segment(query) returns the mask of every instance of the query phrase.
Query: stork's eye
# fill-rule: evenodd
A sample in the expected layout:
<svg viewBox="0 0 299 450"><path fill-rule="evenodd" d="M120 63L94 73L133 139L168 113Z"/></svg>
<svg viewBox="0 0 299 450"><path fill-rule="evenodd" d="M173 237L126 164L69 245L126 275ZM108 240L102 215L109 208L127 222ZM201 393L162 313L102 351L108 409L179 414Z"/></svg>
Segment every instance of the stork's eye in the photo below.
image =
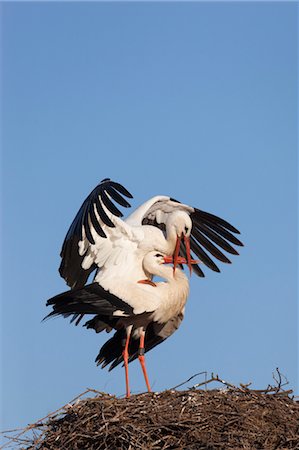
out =
<svg viewBox="0 0 299 450"><path fill-rule="evenodd" d="M189 228L187 227L185 227L185 233L187 234L189 230Z"/></svg>
<svg viewBox="0 0 299 450"><path fill-rule="evenodd" d="M163 255L158 253L154 256L157 257L163 257Z"/></svg>

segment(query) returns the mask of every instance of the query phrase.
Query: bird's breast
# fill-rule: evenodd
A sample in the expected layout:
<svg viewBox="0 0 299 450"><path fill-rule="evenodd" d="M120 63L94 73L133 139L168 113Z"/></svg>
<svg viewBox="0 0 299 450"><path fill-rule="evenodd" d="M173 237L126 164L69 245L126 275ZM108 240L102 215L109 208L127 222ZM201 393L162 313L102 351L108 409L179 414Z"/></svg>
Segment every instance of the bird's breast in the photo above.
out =
<svg viewBox="0 0 299 450"><path fill-rule="evenodd" d="M179 285L176 283L164 283L165 286L161 286L163 292L161 293L159 306L153 314L153 320L160 323L164 323L180 314L186 304L189 293L189 282L184 282Z"/></svg>

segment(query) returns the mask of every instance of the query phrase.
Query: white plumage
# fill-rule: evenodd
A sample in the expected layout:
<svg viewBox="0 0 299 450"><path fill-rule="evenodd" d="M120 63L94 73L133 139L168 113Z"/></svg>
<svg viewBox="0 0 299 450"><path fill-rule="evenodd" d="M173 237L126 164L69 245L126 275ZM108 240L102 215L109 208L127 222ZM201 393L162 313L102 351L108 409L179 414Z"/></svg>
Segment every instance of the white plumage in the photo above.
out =
<svg viewBox="0 0 299 450"><path fill-rule="evenodd" d="M181 269L175 267L179 264L188 264L191 273L191 263L197 276L204 276L203 272L193 259L193 253L206 266L214 271L220 272L211 256L225 263L231 263L223 251L233 254L239 254L231 244L240 246L244 245L234 236L240 232L226 221L214 215L179 202L167 196L156 196L146 201L124 220L115 203L125 207L131 207L125 198L133 197L122 185L105 178L90 194L83 203L69 229L63 244L61 252L62 261L58 271L72 289L49 300L47 304L53 306L53 311L50 315L72 316L77 325L85 314L95 314L93 318L86 323L87 328L92 328L98 331L117 329L116 333L102 348L96 360L102 367L112 362L111 369L124 360L126 371L127 396L129 397L128 362L138 357L141 363L147 386L150 390L144 362L144 352L149 350L172 334L181 323L189 291L189 281ZM86 285L89 275L95 271L94 283ZM166 280L155 283L151 280L156 275ZM164 262L173 260L174 267L165 267Z"/></svg>
<svg viewBox="0 0 299 450"><path fill-rule="evenodd" d="M185 306L189 292L189 282L182 270L178 269L174 272L170 266L164 266L173 259L153 251L146 254L142 261L142 266L144 273L165 279L156 283L139 283L137 279L133 281L123 280L120 286L121 293L117 298L108 291L102 283L94 283L83 288L72 290L48 300L47 305L53 305L53 311L49 316L62 315L66 317L73 314L96 314L93 318L86 323L87 328L92 328L99 332L105 330L109 332L113 328L119 331L103 346L96 360L100 364L104 366L112 361L112 369L124 359L126 371L126 380L127 396L130 395L128 379L129 346L130 338L133 342L133 349L130 355L131 360L138 356L141 363L147 386L150 391L150 387L145 367L144 353L170 336L178 327L183 319ZM188 262L179 256L178 260L181 265ZM150 335L146 337L146 331L149 326L151 327ZM136 340L140 340L139 347L136 347ZM122 333L121 341L116 338ZM121 342L125 339L126 343Z"/></svg>
<svg viewBox="0 0 299 450"><path fill-rule="evenodd" d="M60 268L60 273L66 280L70 287L82 287L86 282L90 273L96 270L95 281L99 282L112 292L118 294L113 280L128 281L133 281L145 275L142 265L143 257L149 252L154 250L169 255L174 255L174 265L179 254L187 259L191 270L191 251L205 264L214 271L219 271L217 266L204 249L223 262L230 263L229 259L223 254L219 247L233 254L238 254L230 242L236 245L243 245L232 233L240 233L229 223L218 217L179 202L166 196L156 196L146 201L124 220L120 218L122 214L116 207L113 201L125 207L131 206L123 196L132 197L130 193L122 186L106 178L96 187L83 203L66 236L61 253L62 260ZM202 270L197 265L193 268L197 275L204 276Z"/></svg>

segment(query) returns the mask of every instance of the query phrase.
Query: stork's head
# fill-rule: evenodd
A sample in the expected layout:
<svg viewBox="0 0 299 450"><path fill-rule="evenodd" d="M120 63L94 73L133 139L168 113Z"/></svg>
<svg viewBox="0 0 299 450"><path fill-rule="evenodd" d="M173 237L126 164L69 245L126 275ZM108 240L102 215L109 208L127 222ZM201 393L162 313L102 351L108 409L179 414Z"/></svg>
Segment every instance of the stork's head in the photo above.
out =
<svg viewBox="0 0 299 450"><path fill-rule="evenodd" d="M171 256L167 256L157 251L152 251L148 253L144 256L143 263L143 267L146 273L154 275L158 275L159 273L159 266L163 265L164 264L173 264L173 257ZM178 255L177 259L177 263L180 264L186 264L188 263L186 259ZM190 260L191 264L195 264L199 262L196 260Z"/></svg>
<svg viewBox="0 0 299 450"><path fill-rule="evenodd" d="M192 270L191 262L190 243L190 238L192 227L192 221L188 213L181 211L177 211L172 215L171 222L172 227L175 229L176 235L176 243L174 252L173 256L174 264L174 272L178 263L178 257L180 249L181 239L184 239L186 250L187 263L191 274Z"/></svg>
<svg viewBox="0 0 299 450"><path fill-rule="evenodd" d="M182 211L177 211L172 215L171 222L175 230L177 237L190 237L191 232L192 228L192 222L190 216L186 212Z"/></svg>

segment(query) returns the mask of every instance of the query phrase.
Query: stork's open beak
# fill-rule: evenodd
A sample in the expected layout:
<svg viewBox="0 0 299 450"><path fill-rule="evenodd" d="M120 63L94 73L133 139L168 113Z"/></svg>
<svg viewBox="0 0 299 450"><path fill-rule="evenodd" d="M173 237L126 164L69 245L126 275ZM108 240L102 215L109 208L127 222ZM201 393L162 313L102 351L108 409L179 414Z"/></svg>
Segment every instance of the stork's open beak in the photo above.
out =
<svg viewBox="0 0 299 450"><path fill-rule="evenodd" d="M174 258L171 256L164 256L164 263L169 264L173 264L174 262ZM177 264L189 264L186 258L180 257L182 256L177 256ZM197 260L190 259L190 264L197 264L201 261Z"/></svg>
<svg viewBox="0 0 299 450"><path fill-rule="evenodd" d="M196 261L191 259L190 246L190 237L184 236L184 244L185 242L187 261L184 263L188 265L190 273L190 276L192 273L192 264L195 264L199 261L195 262L193 261ZM173 257L173 267L174 273L177 266L177 264L185 264L181 262L178 262L181 240L183 236L183 233L182 235L177 237L177 240Z"/></svg>

